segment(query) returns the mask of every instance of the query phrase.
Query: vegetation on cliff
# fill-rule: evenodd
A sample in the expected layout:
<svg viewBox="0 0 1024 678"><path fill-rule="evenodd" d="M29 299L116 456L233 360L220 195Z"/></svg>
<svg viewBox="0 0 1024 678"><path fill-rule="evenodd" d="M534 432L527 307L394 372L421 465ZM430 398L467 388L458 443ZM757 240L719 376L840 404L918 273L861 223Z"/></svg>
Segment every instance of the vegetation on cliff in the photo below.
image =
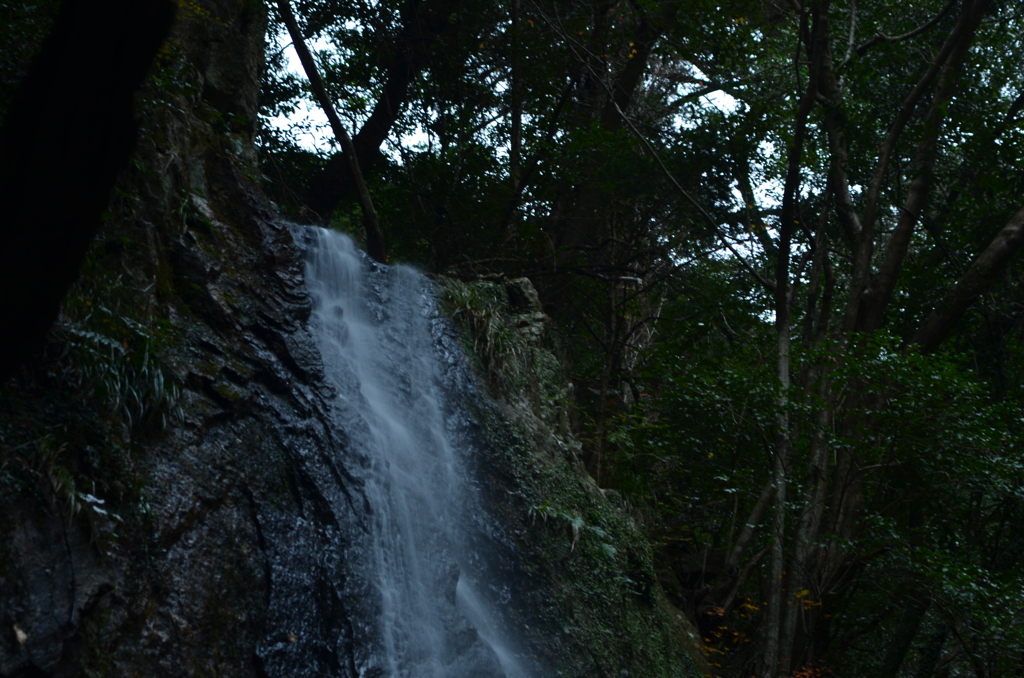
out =
<svg viewBox="0 0 1024 678"><path fill-rule="evenodd" d="M529 279L463 282L442 276L439 280L445 308L457 323L476 368L499 407L494 408L482 403L474 407L482 426L482 453L478 460L488 514L510 535L513 546L506 558L515 561L517 598L511 602L510 619L557 675L617 675L696 678L707 673L696 633L680 611L669 605L657 582L650 544L639 527L632 509L616 492L600 489L582 466L580 444L571 426L572 388L559 354L558 339Z"/></svg>
<svg viewBox="0 0 1024 678"><path fill-rule="evenodd" d="M282 566L338 535L306 531L293 552L267 545L266 534L286 534L293 516L328 525L344 494L325 462L299 458L292 447L326 448L316 367L296 337L307 305L296 286L291 238L271 226L275 208L297 220L326 222L359 235L367 196L356 196L361 171L384 238L379 254L439 273L450 312L503 411L480 411L496 451L492 472L513 495L495 504L525 555L521 568L551 593L532 641L563 670L659 675L684 664L690 641L678 613L696 625L707 671L717 676L1015 676L1024 670L1024 536L1022 269L1024 170L1024 14L1010 0L828 1L594 0L590 1L302 0L291 7L359 161L352 162L292 114L314 102L304 76L289 69L289 38L273 7L248 0L179 3L178 25L135 105L142 143L110 203L108 218L49 337L4 389L0 426L0 531L11 536L0 545L0 596L22 602L1 612L0 674L61 665L129 675L184 666L276 676L301 663L333 671L351 629L317 627L298 607L337 613L343 594L304 599L299 579L331 592L337 564L318 562L287 582ZM56 4L1 2L0 106L7 107L49 28ZM63 617L26 634L24 614L48 586L32 572L55 571ZM244 641L217 637L206 650L194 631L239 624ZM571 618L574 602L609 610L607 624ZM266 452L259 465L231 451L241 440ZM179 568L196 542L210 549L184 577ZM288 626L264 634L278 603ZM230 540L257 555L239 565ZM184 602L172 592L183 581L197 592ZM234 657L243 641L258 650Z"/></svg>
<svg viewBox="0 0 1024 678"><path fill-rule="evenodd" d="M601 489L619 493L656 544L656 569L669 596L700 628L704 650L716 675L1002 676L1021 671L1020 579L1024 544L1014 526L1021 520L1021 276L1016 254L1022 242L1022 17L1017 3L976 0L913 3L643 1L452 3L442 0L368 3L313 0L293 5L335 103L346 117L391 256L467 280L529 277L558 328L570 375L571 427L582 439L581 459ZM317 123L280 123L306 97L303 77L288 69L286 36L272 29L261 138L268 187L286 212L358 232L359 214L342 154L307 142ZM501 355L519 350L508 328L455 293L453 314L474 329L482 366L499 383L516 383ZM512 391L534 393L525 381Z"/></svg>

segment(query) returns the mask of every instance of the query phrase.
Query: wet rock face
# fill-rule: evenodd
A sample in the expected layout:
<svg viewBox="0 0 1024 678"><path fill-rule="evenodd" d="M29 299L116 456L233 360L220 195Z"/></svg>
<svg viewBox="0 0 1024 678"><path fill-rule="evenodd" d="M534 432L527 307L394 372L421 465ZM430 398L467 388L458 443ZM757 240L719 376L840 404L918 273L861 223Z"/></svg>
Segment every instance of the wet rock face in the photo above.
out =
<svg viewBox="0 0 1024 678"><path fill-rule="evenodd" d="M352 607L343 551L367 516L359 486L339 463L348 442L330 426L330 393L318 352L304 324L311 311L298 250L255 184L255 156L251 142L265 26L262 4L244 0L213 0L183 5L175 35L162 64L161 80L143 94L143 125L136 163L126 171L74 303L96 309L120 294L122 308L135 312L136 335L105 335L102 323L87 326L69 319L55 330L52 345L0 395L0 676L114 675L355 676ZM144 410L165 423L123 423L125 408L98 411L91 405L97 388L109 388L114 377L68 365L67 351L94 351L105 370L104 353L132 355L144 344L154 352L129 378L160 373L160 388L173 403Z"/></svg>
<svg viewBox="0 0 1024 678"><path fill-rule="evenodd" d="M373 515L359 469L368 462L331 405L340 388L326 378L322 358L309 329L311 310L299 248L260 191L252 138L265 23L262 4L248 0L200 0L183 4L174 40L162 58L160 71L140 98L142 127L136 163L125 171L105 226L50 342L30 367L0 391L0 678L47 676L234 676L268 678L386 676L376 654L376 594L360 568ZM470 287L442 282L448 310L426 311L441 372L447 427L471 473L460 519L467 525L462 561L450 564L441 586L452 601L459 595L460 577L472 579L504 627L517 630L505 645L536 676L694 676L676 635L687 632L664 604L651 570L648 548L622 508L611 504L579 467L568 416L571 393L532 285L524 280ZM444 660L466 675L496 675L495 654L462 615L451 615ZM475 366L467 364L465 348L477 351ZM448 315L463 326L456 335Z"/></svg>

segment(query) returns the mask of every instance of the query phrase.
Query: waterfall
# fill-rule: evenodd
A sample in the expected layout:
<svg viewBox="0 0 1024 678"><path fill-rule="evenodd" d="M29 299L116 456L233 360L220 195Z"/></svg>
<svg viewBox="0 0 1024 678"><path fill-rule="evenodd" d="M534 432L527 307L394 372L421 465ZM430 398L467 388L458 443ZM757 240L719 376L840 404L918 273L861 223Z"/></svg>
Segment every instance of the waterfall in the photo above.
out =
<svg viewBox="0 0 1024 678"><path fill-rule="evenodd" d="M359 554L354 576L363 582L359 603L362 619L357 619L359 652L358 675L391 678L521 678L527 675L494 611L499 601L490 601L468 570L468 564L485 554L473 553L466 535L467 512L477 511L460 446L450 424L451 397L443 386L444 352L436 339L437 314L429 281L408 266L382 266L369 260L347 237L331 230L302 228L306 249L306 277L313 304L312 329L319 343L328 378L336 390L335 421L350 444L343 464L362 482L370 518L349 551Z"/></svg>

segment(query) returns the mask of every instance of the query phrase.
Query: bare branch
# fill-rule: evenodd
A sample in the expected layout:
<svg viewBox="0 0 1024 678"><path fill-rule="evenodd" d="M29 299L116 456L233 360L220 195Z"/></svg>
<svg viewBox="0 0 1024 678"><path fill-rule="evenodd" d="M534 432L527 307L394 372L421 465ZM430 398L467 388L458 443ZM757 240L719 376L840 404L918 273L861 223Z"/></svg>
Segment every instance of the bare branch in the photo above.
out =
<svg viewBox="0 0 1024 678"><path fill-rule="evenodd" d="M765 547L752 557L750 561L739 574L735 584L723 603L722 607L724 611L723 617L727 617L738 599L738 594L742 586L746 581L753 570L768 551L770 547Z"/></svg>
<svg viewBox="0 0 1024 678"><path fill-rule="evenodd" d="M957 0L950 0L937 15L924 24L904 34L896 36L890 36L882 34L878 34L870 40L857 48L855 52L858 57L862 57L870 48L880 43L887 42L894 42L906 40L921 34L936 25L949 11L952 7L956 4ZM844 69L849 65L852 58L852 54L848 53L841 66L840 71ZM853 41L852 28L851 29L851 38L850 42L851 46Z"/></svg>
<svg viewBox="0 0 1024 678"><path fill-rule="evenodd" d="M739 254L725 236L717 222L707 211L690 193L685 190L667 167L648 139L636 127L632 121L620 109L620 113L630 129L634 134L645 146L652 157L658 164L664 174L678 191L701 215L714 231L719 239L740 263L762 287L770 291L775 291L776 287L775 283L767 279L758 272L743 256Z"/></svg>
<svg viewBox="0 0 1024 678"><path fill-rule="evenodd" d="M847 52L844 58L844 63L850 60L854 49L855 36L856 32L857 16L856 0L851 0L850 15L850 25L848 39Z"/></svg>
<svg viewBox="0 0 1024 678"><path fill-rule="evenodd" d="M897 115L880 149L878 163L868 189L864 223L867 229L872 229L877 206L878 197L887 171L890 158L903 131L917 105L931 86L955 48L960 42L969 20L973 3L965 2L965 8L958 22L945 41L932 63L903 102Z"/></svg>
<svg viewBox="0 0 1024 678"><path fill-rule="evenodd" d="M843 62L844 66L851 60L854 50L854 46L857 21L857 13L856 0L851 0L850 11L850 24L847 43L847 49ZM838 82L838 88L841 92L844 89L843 84L843 76L841 75Z"/></svg>
<svg viewBox="0 0 1024 678"><path fill-rule="evenodd" d="M829 178L836 201L836 211L840 224L844 227L848 240L855 243L861 235L863 228L850 195L850 184L846 169L849 159L849 143L846 136L846 116L842 109L842 86L836 80L835 73L832 68L831 51L826 52L820 82L820 88L824 111L824 125L829 141L831 160L829 170Z"/></svg>
<svg viewBox="0 0 1024 678"><path fill-rule="evenodd" d="M770 257L776 257L775 245L768 230L760 223L762 212L758 206L750 175L749 160L746 153L739 148L739 144L734 138L732 155L735 159L735 166L737 186L743 200L748 224L765 252Z"/></svg>
<svg viewBox="0 0 1024 678"><path fill-rule="evenodd" d="M744 553L751 542L767 508L771 504L774 494L774 483L769 479L755 503L742 528L734 546L729 553L725 565L725 569L729 570L738 566Z"/></svg>
<svg viewBox="0 0 1024 678"><path fill-rule="evenodd" d="M532 156L529 161L522 165L525 169L520 172L516 179L514 191L507 205L502 218L502 230L510 232L509 238L514 234L512 222L517 208L522 197L541 161L546 154L551 140L557 130L557 122L565 108L575 84L574 80L570 79L562 91L557 104L550 112L542 142L538 144L539 148Z"/></svg>

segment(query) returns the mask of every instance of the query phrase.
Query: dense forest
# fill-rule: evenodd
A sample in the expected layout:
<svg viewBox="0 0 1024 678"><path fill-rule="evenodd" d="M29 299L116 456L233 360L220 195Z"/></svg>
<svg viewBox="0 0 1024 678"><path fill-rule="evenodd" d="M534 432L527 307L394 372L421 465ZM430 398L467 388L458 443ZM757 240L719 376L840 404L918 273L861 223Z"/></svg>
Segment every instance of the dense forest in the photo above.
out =
<svg viewBox="0 0 1024 678"><path fill-rule="evenodd" d="M299 2L276 30L263 85L261 147L267 188L294 219L323 219L372 240L356 180L337 145L311 152L298 141L311 130L281 123L301 105L318 105L305 76L286 59L293 37L316 46L311 62L351 139L389 257L453 276L529 276L559 325L571 366L586 465L601 486L622 493L657 544L661 583L698 626L717 675L1010 676L1024 672L1022 561L1022 270L1013 257L1024 240L1024 41L1024 10L1019 3L979 0L901 3L776 0L720 3L667 0L478 3L426 0L419 2Z"/></svg>
<svg viewBox="0 0 1024 678"><path fill-rule="evenodd" d="M255 133L260 167L251 178L293 222L326 224L353 235L377 261L408 262L440 278L470 281L530 278L557 330L559 348L571 374L573 427L582 442L581 462L606 494L620 497L653 544L656 574L670 601L693 621L712 675L726 677L1009 678L1024 675L1024 271L1018 251L1024 242L1024 4L1010 0L732 0L281 0L269 4L258 121L225 112L215 123L227 131ZM486 298L448 301L478 329L489 380L500 389L510 340ZM55 8L45 3L3 29L7 43L39 44ZM188 88L164 51L157 59L161 88ZM216 19L182 1L177 11L196 23ZM19 73L4 73L3 105L13 98ZM74 271L82 256L53 264ZM7 71L28 58L9 53Z"/></svg>

